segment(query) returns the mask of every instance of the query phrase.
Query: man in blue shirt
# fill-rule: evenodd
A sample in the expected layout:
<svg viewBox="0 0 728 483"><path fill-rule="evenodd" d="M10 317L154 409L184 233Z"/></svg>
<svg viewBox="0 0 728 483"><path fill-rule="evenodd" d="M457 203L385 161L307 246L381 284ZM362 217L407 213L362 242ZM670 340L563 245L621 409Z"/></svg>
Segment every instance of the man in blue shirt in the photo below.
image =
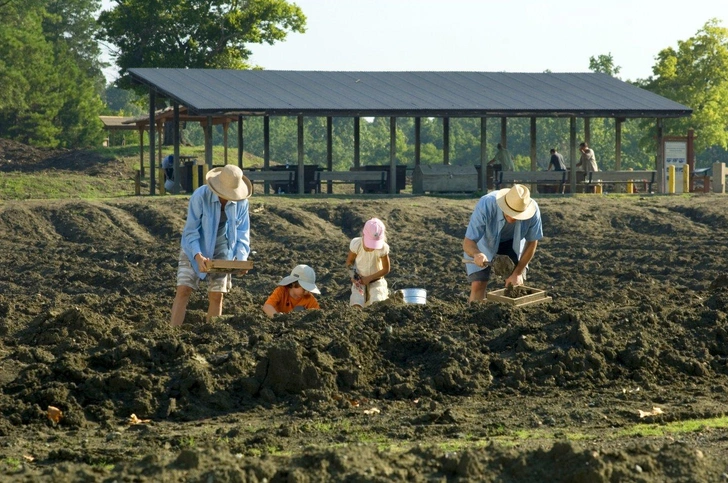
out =
<svg viewBox="0 0 728 483"><path fill-rule="evenodd" d="M232 260L247 260L250 250L249 231L250 227L248 198L253 192L252 184L240 168L234 165L227 165L209 171L206 177L206 184L196 189L190 198L186 222L182 233L181 246L178 263L176 296L172 307L171 326L179 326L183 323L188 302L193 290L197 289L200 280L207 279L209 304L207 318L221 315L224 294L232 287L231 274L221 273L208 273L213 259ZM247 273L243 270L239 275Z"/></svg>
<svg viewBox="0 0 728 483"><path fill-rule="evenodd" d="M472 214L463 242L464 258L473 262L466 265L468 279L471 284L470 302L479 301L485 298L487 286L492 270L489 264L497 254L507 255L513 260L515 267L512 273L505 281L505 285L522 285L527 266L535 253L538 242L543 236L540 212L538 205L530 196L530 190L524 185L517 184L511 187L492 192L480 198Z"/></svg>

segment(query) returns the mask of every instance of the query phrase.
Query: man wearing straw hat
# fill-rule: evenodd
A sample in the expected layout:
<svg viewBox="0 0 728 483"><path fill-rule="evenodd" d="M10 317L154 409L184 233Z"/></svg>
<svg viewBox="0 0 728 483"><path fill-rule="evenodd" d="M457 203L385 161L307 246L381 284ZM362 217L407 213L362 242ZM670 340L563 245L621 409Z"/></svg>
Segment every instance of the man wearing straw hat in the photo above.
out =
<svg viewBox="0 0 728 483"><path fill-rule="evenodd" d="M186 222L183 230L178 265L176 294L171 313L171 326L179 326L183 323L188 302L193 290L198 288L200 280L207 280L209 305L207 315L208 322L212 317L221 315L224 295L231 287L231 273L208 273L213 259L232 260L247 260L250 250L249 227L249 205L247 199L253 192L252 184L240 168L234 165L227 165L210 170L206 176L206 184L196 189L190 198ZM239 275L247 273L243 270Z"/></svg>
<svg viewBox="0 0 728 483"><path fill-rule="evenodd" d="M541 217L538 205L530 196L530 190L524 185L517 184L511 187L492 192L480 198L471 216L463 243L464 259L473 262L466 265L467 275L471 284L470 303L485 299L487 285L491 275L492 268L490 264L496 255L508 255L515 265L513 272L506 278L505 285L522 285L528 264L534 255L539 240L543 237Z"/></svg>

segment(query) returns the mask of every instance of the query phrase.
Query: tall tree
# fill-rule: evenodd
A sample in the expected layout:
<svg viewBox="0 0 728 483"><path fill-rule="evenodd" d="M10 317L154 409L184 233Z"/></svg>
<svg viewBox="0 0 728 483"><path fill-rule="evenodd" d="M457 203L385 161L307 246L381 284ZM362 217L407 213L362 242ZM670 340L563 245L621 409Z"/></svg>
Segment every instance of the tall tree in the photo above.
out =
<svg viewBox="0 0 728 483"><path fill-rule="evenodd" d="M690 118L668 119L665 123L666 134L685 135L689 127L694 128L697 135L696 142L696 152L700 152L712 146L728 147L728 65L728 29L721 27L718 19L710 19L695 36L683 41L678 41L677 50L670 47L662 50L657 57L657 62L653 68L653 76L637 83L642 87L692 108L694 113ZM650 142L649 136L644 142Z"/></svg>
<svg viewBox="0 0 728 483"><path fill-rule="evenodd" d="M599 72L607 74L613 77L617 77L622 68L616 65L613 57L611 53L605 55L603 54L596 57L590 57L589 62L589 70L595 72Z"/></svg>
<svg viewBox="0 0 728 483"><path fill-rule="evenodd" d="M98 115L103 107L99 95L103 83L100 69L94 69L93 57L99 53L93 45L93 31L85 32L80 25L87 25L98 5L98 0L73 0L61 5L51 0L28 0L24 2L15 1L0 4L0 125L0 136L9 137L33 145L54 147L58 146L71 147L86 146L100 143L102 131Z"/></svg>
<svg viewBox="0 0 728 483"><path fill-rule="evenodd" d="M116 6L111 10L101 12L98 20L100 27L99 38L115 46L116 63L120 69L119 87L129 87L130 83L126 71L132 67L220 68L240 69L249 68L248 59L251 53L246 45L265 43L272 44L285 39L289 32L305 32L305 16L299 7L284 0L116 0Z"/></svg>

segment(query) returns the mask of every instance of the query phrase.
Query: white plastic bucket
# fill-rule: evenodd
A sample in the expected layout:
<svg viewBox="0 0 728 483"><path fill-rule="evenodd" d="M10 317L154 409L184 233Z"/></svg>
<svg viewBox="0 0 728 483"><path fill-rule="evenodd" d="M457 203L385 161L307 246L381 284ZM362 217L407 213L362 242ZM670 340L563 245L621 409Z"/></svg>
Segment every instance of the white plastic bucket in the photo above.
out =
<svg viewBox="0 0 728 483"><path fill-rule="evenodd" d="M425 289L417 288L409 288L401 290L405 304L426 304L427 291Z"/></svg>

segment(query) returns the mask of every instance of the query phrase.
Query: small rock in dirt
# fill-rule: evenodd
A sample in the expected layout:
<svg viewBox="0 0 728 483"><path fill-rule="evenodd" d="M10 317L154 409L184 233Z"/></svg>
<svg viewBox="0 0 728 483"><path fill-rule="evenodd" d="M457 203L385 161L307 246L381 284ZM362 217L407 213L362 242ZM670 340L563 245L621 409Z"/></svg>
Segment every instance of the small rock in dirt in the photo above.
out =
<svg viewBox="0 0 728 483"><path fill-rule="evenodd" d="M642 467L639 465L635 465L635 471L638 473L642 473L643 471Z"/></svg>
<svg viewBox="0 0 728 483"><path fill-rule="evenodd" d="M200 463L200 457L198 453L194 451L190 450L183 450L179 455L175 462L175 463L179 468L190 470L198 467Z"/></svg>
<svg viewBox="0 0 728 483"><path fill-rule="evenodd" d="M577 322L572 328L571 332L569 334L569 341L577 346L580 346L585 349L594 349L595 345L591 337L588 329L583 322Z"/></svg>
<svg viewBox="0 0 728 483"><path fill-rule="evenodd" d="M269 388L263 388L260 392L260 396L262 400L268 403L272 404L276 402L276 396L274 392Z"/></svg>
<svg viewBox="0 0 728 483"><path fill-rule="evenodd" d="M726 274L721 274L711 283L710 288L710 290L716 290L720 288L728 287L728 275Z"/></svg>

